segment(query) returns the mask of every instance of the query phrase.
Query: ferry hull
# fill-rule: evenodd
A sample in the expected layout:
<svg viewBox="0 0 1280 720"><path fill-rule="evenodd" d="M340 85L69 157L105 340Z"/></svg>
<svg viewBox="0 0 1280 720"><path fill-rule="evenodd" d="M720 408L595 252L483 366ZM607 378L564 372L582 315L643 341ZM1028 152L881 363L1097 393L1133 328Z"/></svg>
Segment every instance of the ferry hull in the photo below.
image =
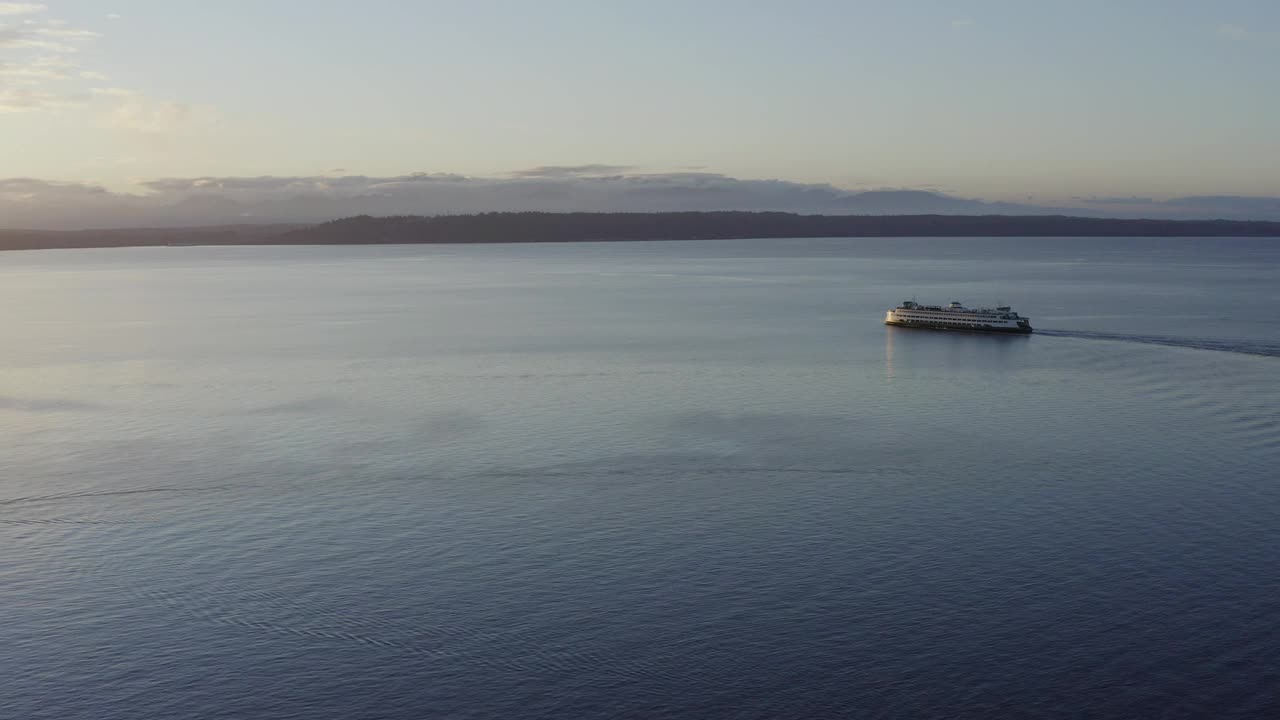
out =
<svg viewBox="0 0 1280 720"><path fill-rule="evenodd" d="M924 330L995 334L1008 334L1025 335L1033 333L1033 329L1029 326L1013 328L979 328L938 326L895 321L885 321L885 325L914 329Z"/></svg>

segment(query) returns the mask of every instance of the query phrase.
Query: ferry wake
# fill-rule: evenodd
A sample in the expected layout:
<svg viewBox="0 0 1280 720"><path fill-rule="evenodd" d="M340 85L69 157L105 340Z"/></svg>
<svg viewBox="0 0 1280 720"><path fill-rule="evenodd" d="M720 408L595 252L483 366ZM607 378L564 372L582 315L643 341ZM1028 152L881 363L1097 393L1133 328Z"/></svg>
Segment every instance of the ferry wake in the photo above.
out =
<svg viewBox="0 0 1280 720"><path fill-rule="evenodd" d="M1009 333L1028 334L1033 332L1029 318L1021 316L1008 306L992 308L964 308L960 302L951 302L948 306L922 305L912 301L905 301L899 307L886 311L885 324L906 327L943 330L955 330L977 332Z"/></svg>

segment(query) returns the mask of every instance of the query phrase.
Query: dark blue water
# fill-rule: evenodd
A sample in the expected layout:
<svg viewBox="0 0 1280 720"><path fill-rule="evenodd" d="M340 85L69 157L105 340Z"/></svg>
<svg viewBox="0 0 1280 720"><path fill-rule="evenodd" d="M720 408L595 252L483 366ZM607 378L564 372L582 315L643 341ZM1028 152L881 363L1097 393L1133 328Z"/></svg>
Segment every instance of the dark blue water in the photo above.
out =
<svg viewBox="0 0 1280 720"><path fill-rule="evenodd" d="M1271 717L1280 703L1280 240L952 240L764 241L460 247L121 249L0 254L0 718L368 718ZM993 337L885 328L883 310L910 296L929 302L1010 303L1041 331L1033 337Z"/></svg>

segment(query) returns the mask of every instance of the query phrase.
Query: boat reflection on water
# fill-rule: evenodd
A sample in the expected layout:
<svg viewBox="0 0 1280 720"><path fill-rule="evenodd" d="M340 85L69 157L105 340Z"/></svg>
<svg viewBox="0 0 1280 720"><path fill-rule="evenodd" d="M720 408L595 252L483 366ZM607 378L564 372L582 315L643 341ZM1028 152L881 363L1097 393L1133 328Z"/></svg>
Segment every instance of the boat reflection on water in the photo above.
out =
<svg viewBox="0 0 1280 720"><path fill-rule="evenodd" d="M1001 334L930 332L890 325L885 325L885 380L890 383L917 368L948 368L960 371L967 369L990 371L1002 371L1015 370L1023 364L1018 359L1030 349L1031 334Z"/></svg>
<svg viewBox="0 0 1280 720"><path fill-rule="evenodd" d="M894 326L886 325L886 332L885 371L885 381L892 384L894 377L894 338L898 331Z"/></svg>

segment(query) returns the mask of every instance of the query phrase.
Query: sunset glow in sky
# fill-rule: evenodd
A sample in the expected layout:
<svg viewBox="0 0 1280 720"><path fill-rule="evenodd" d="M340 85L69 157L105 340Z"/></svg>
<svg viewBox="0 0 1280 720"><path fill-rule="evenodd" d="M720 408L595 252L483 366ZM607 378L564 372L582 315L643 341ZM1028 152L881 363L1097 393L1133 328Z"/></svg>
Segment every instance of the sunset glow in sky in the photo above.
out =
<svg viewBox="0 0 1280 720"><path fill-rule="evenodd" d="M1166 199L1189 195L1280 196L1280 2L885 2L708 0L441 2L290 0L48 0L0 3L0 195L12 202L43 192L31 180L117 194L153 194L145 183L167 178L399 176L420 172L502 179L538 167L599 166L614 174L709 173L742 180L773 179L856 191L890 187L932 190L967 198L1061 206L1103 198Z"/></svg>

